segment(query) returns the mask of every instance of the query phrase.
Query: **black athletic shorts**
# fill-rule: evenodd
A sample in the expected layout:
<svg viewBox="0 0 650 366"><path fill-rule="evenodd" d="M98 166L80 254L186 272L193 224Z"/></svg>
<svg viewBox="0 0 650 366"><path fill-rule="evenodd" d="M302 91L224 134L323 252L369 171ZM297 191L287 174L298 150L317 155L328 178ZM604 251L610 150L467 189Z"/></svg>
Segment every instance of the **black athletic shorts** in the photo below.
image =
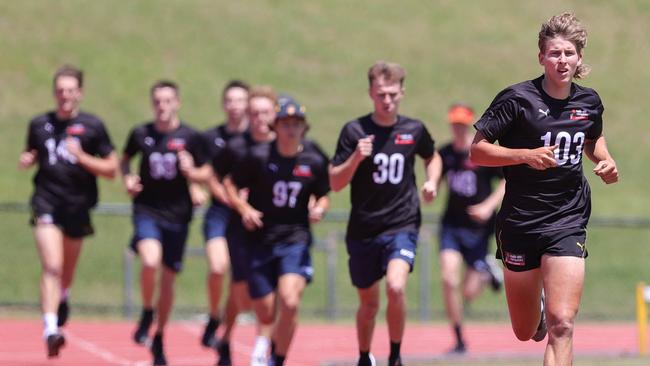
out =
<svg viewBox="0 0 650 366"><path fill-rule="evenodd" d="M88 209L75 209L68 207L56 207L49 204L41 198L34 197L31 203L32 215L29 223L33 226L40 224L53 224L60 228L65 235L71 238L82 238L93 234L94 230L90 217L90 213Z"/></svg>
<svg viewBox="0 0 650 366"><path fill-rule="evenodd" d="M540 267L542 255L559 256L569 256L586 258L588 254L586 247L586 229L581 227L562 229L548 232L538 233L525 233L515 232L507 228L497 227L496 232L496 237L497 247L496 258L501 260L505 267L512 271L519 272L530 270Z"/></svg>

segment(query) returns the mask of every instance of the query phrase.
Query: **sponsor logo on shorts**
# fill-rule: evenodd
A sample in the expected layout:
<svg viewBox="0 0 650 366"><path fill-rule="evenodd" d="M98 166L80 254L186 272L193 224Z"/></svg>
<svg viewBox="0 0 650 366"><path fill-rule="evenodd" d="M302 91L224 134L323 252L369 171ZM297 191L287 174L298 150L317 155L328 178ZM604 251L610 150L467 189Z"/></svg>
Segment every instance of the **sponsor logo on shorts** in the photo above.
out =
<svg viewBox="0 0 650 366"><path fill-rule="evenodd" d="M576 244L581 250L582 251L584 252L585 250L586 244L582 243L584 244L582 244L578 242L576 242Z"/></svg>
<svg viewBox="0 0 650 366"><path fill-rule="evenodd" d="M313 276L314 271L312 266L304 266L302 269L304 274L308 276Z"/></svg>
<svg viewBox="0 0 650 366"><path fill-rule="evenodd" d="M410 259L412 259L415 257L415 253L414 252L407 249L400 249L399 255L406 257Z"/></svg>
<svg viewBox="0 0 650 366"><path fill-rule="evenodd" d="M516 254L508 252L503 253L505 254L504 261L509 264L516 266L524 266L525 264L525 255L523 254Z"/></svg>
<svg viewBox="0 0 650 366"><path fill-rule="evenodd" d="M54 222L53 216L50 214L44 214L40 216L39 216L37 220L37 223L40 224L53 224Z"/></svg>

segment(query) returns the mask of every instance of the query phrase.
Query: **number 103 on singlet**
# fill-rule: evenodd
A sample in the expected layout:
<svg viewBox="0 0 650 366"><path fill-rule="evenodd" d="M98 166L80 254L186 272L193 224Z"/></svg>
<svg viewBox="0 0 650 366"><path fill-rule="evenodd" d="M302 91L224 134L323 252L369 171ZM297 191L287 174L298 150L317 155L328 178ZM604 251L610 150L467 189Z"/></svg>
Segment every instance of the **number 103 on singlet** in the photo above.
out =
<svg viewBox="0 0 650 366"><path fill-rule="evenodd" d="M573 135L565 131L561 131L555 136L555 140L552 143L552 133L548 132L539 138L544 142L544 146L547 147L554 145L558 145L558 148L554 151L555 155L555 159L559 167L560 166L565 165L568 161L571 164L576 164L580 163L585 138L585 134L582 132L578 132ZM571 153L572 149L576 153Z"/></svg>

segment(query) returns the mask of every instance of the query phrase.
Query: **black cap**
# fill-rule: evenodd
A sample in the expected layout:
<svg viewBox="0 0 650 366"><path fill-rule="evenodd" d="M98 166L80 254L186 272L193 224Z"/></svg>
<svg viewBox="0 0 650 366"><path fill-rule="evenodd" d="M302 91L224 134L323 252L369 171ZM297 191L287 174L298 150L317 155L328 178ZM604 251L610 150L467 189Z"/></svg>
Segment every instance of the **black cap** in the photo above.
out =
<svg viewBox="0 0 650 366"><path fill-rule="evenodd" d="M282 95L278 100L278 109L276 117L276 120L289 117L296 117L306 121L306 116L305 114L306 108L298 103L295 99L287 95Z"/></svg>

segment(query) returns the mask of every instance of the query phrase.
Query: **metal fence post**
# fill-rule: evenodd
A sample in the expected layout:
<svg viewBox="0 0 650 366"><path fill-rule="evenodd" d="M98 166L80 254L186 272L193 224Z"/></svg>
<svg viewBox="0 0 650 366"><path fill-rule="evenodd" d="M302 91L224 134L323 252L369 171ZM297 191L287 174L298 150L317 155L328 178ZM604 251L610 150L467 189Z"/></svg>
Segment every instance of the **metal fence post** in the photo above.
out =
<svg viewBox="0 0 650 366"><path fill-rule="evenodd" d="M123 306L123 316L128 319L132 318L134 311L133 286L133 269L134 257L132 253L129 248L126 248L123 253L123 264L124 268L123 275L124 273L123 284L123 297L124 301Z"/></svg>
<svg viewBox="0 0 650 366"><path fill-rule="evenodd" d="M327 296L326 303L326 311L327 317L331 320L335 320L337 316L336 279L337 271L337 256L338 230L334 230L327 236L325 249L326 253L327 276L326 291Z"/></svg>
<svg viewBox="0 0 650 366"><path fill-rule="evenodd" d="M431 301L431 270L433 263L431 259L432 247L432 232L428 225L421 228L418 249L419 268L418 272L419 280L419 299L418 303L419 311L419 321L427 321L431 319L430 309Z"/></svg>

